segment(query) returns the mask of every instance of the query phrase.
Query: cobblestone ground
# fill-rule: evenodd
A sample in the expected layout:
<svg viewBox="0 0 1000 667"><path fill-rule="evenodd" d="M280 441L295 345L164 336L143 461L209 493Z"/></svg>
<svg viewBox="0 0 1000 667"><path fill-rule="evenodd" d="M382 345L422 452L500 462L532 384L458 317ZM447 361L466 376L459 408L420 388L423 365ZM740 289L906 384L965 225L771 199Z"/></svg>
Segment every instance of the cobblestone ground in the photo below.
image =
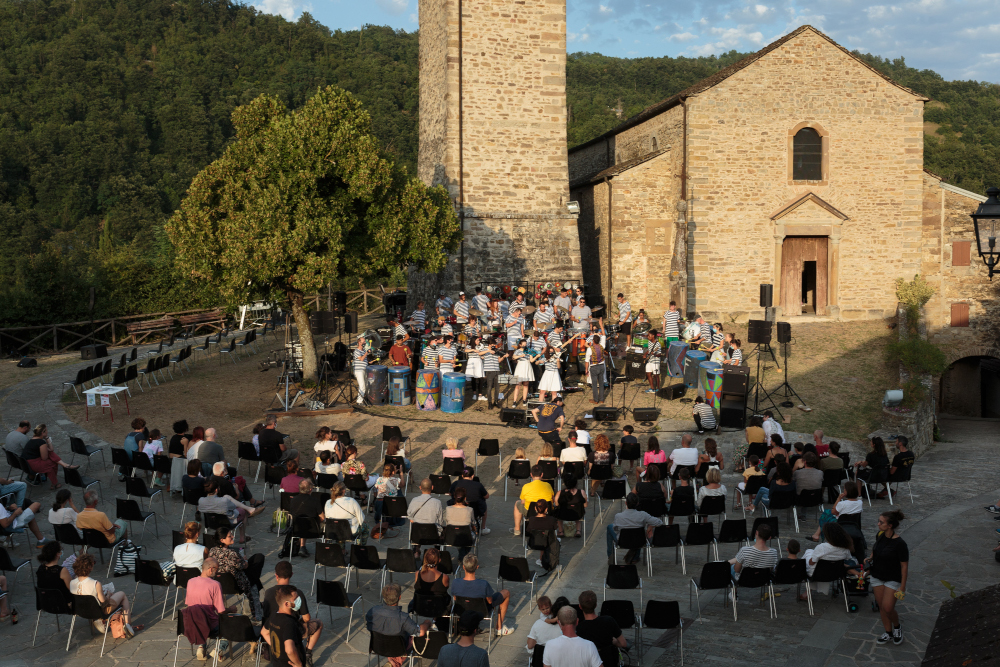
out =
<svg viewBox="0 0 1000 667"><path fill-rule="evenodd" d="M841 601L815 596L816 616L809 617L805 604L796 601L794 589L784 590L778 600L778 619L772 620L753 595L744 594L737 623L720 595L702 598L703 620L694 622L697 613L687 608L688 581L699 572L706 554L698 547L687 551L688 576L683 576L671 553L654 553L652 578L643 571L643 599L679 600L686 625L684 642L686 664L724 662L730 665L826 665L838 667L874 662L918 665L941 602L950 596L996 583L1000 577L991 552L996 524L982 508L1000 497L993 468L1000 444L996 422L943 420L941 429L947 439L919 458L913 473L913 504L905 492L899 504L907 516L900 533L910 546L911 564L907 598L899 605L906 639L904 645L876 647L874 640L881 627L866 601L858 613L847 614ZM176 624L159 618L164 591L143 588L134 601L134 623L145 623L147 628L130 641L110 641L104 657L99 659L100 640L78 622L67 653L67 618L58 630L53 616L42 614L35 648L31 646L36 619L28 572L22 570L10 594L22 619L17 628L0 628L4 643L0 666L44 663L66 665L161 665L173 663ZM59 401L60 389L56 380L75 371L75 367L35 377L0 394L0 416L8 429L21 418L46 422L57 445L73 434L92 444L108 445L67 419ZM606 565L604 528L614 513L606 506L603 515L588 512L587 539L564 539L561 576L540 579L536 594L575 596L586 588L601 591ZM493 533L482 540L479 553L485 576L493 580L500 554L521 555L520 542L508 534L516 488L504 502L502 485L493 460L481 466L480 474L492 493L489 523ZM349 644L345 639L347 611L319 608L311 601L312 611L326 626L315 662L356 666L365 664L368 637L356 615ZM495 665L522 665L527 658L523 643L535 614L529 611L528 586L511 584L514 600L509 618L517 632L495 642L490 661ZM159 516L159 538L149 530L142 541L145 557L167 559L170 551L170 529L180 527L180 498L168 498L166 516ZM251 551L267 554L264 583L270 586L278 549L276 536L268 531L268 517L250 520ZM669 665L680 663L672 633L646 632L644 664ZM97 456L88 473L101 479L105 494L102 510L114 515L113 497L124 493L123 485L102 469ZM40 524L47 535L53 534L45 518L52 493L45 487L29 487L29 495L44 504ZM360 588L367 608L377 602L378 577L362 575ZM295 583L307 589L312 572L311 559L295 558ZM873 508L865 508L864 522L868 539L872 539L876 513L889 505L877 500ZM12 556L23 558L36 556L32 542L21 536ZM177 663L196 663L183 637ZM133 596L134 584L129 576L114 580L117 588ZM807 547L805 536L815 529L814 519L807 519L796 536ZM240 645L230 662L252 662L245 645ZM608 596L639 601L638 591L618 592ZM402 536L381 543L379 549L404 546ZM792 536L793 526L782 517L782 541ZM735 545L721 545L721 556L728 559L735 551ZM723 480L730 489L737 480L730 472ZM251 484L257 498L263 496L262 484ZM163 514L158 500L152 508ZM406 585L403 599L411 597ZM358 590L353 577L350 590Z"/></svg>

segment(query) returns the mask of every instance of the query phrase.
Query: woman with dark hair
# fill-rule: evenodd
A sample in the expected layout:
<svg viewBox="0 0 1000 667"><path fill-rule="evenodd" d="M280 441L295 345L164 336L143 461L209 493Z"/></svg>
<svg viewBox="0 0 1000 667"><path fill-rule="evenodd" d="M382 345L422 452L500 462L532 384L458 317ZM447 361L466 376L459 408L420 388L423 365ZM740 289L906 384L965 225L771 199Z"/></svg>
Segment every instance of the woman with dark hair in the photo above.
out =
<svg viewBox="0 0 1000 667"><path fill-rule="evenodd" d="M249 599L251 605L253 618L257 621L261 621L262 609L257 586L249 581L246 572L251 562L262 562L264 558L263 554L254 554L248 562L233 546L235 541L233 530L227 527L222 527L217 530L218 545L209 550L208 557L218 560L219 567L217 575L231 574L235 580L237 590Z"/></svg>
<svg viewBox="0 0 1000 667"><path fill-rule="evenodd" d="M802 557L806 561L807 575L812 576L815 571L818 561L823 560L838 562L842 562L852 558L851 554L854 549L854 544L852 539L842 526L835 522L824 524L822 529L824 541L812 549L807 549ZM809 583L813 591L817 590L817 583ZM803 601L807 599L806 594L802 593L798 598ZM829 584L827 584L825 593L829 593Z"/></svg>
<svg viewBox="0 0 1000 667"><path fill-rule="evenodd" d="M563 537L567 523L576 531L570 536L582 537L582 520L575 520L575 517L585 516L588 503L586 496L578 488L578 479L571 473L563 475L563 487L554 497L552 502L555 509L555 516L561 520L558 536Z"/></svg>
<svg viewBox="0 0 1000 667"><path fill-rule="evenodd" d="M890 639L897 645L902 643L903 637L898 613L895 609L896 601L904 599L907 581L909 553L907 545L896 532L901 521L905 518L900 510L892 510L881 513L877 525L878 530L871 556L866 559L866 568L870 573L870 582L883 624L884 633L876 639L876 644L886 644Z"/></svg>
<svg viewBox="0 0 1000 667"><path fill-rule="evenodd" d="M659 497L668 498L668 492L660 480L660 470L658 466L651 466L646 470L646 474L637 483L635 487L635 493L642 499L655 499Z"/></svg>
<svg viewBox="0 0 1000 667"><path fill-rule="evenodd" d="M665 463L667 459L667 455L665 451L661 450L658 440L655 436L651 436L648 441L647 446L647 450L644 455L643 460L643 465L647 467L652 463Z"/></svg>
<svg viewBox="0 0 1000 667"><path fill-rule="evenodd" d="M769 509L771 500L778 496L785 494L795 496L795 487L792 481L792 471L790 466L786 463L782 462L777 464L774 478L768 487L762 487L758 492L754 498L751 511L755 511L756 507L761 505Z"/></svg>
<svg viewBox="0 0 1000 667"><path fill-rule="evenodd" d="M62 550L60 542L52 541L44 545L38 558L40 565L36 572L36 580L39 590L57 590L61 592L68 603L72 601L69 587L73 576L68 569L60 565ZM0 601L0 618L1 618L6 600L5 598Z"/></svg>
<svg viewBox="0 0 1000 667"><path fill-rule="evenodd" d="M776 433L771 435L771 441L769 444L769 449L762 462L765 469L766 470L776 465L775 457L780 454L788 461L788 452L784 445L782 437Z"/></svg>
<svg viewBox="0 0 1000 667"><path fill-rule="evenodd" d="M587 466L589 475L594 465L610 465L612 461L612 455L610 442L608 438L605 434L598 434L594 439L594 450L591 455ZM597 489L603 482L600 480L591 479L590 497L595 497Z"/></svg>
<svg viewBox="0 0 1000 667"><path fill-rule="evenodd" d="M75 469L80 466L65 464L55 452L45 424L38 424L33 431L34 436L23 448L22 458L27 462L33 472L46 474L52 490L60 488L57 477L58 466Z"/></svg>
<svg viewBox="0 0 1000 667"><path fill-rule="evenodd" d="M186 466L186 452L192 437L187 431L189 427L187 420L180 420L173 423L172 430L173 434L168 442L167 455L171 460L170 487L171 493L181 493L183 489L182 481L185 476Z"/></svg>
<svg viewBox="0 0 1000 667"><path fill-rule="evenodd" d="M201 461L196 458L186 460L186 473L181 480L182 490L197 490L204 491L205 479L201 474L202 468Z"/></svg>
<svg viewBox="0 0 1000 667"><path fill-rule="evenodd" d="M877 436L872 438L870 442L872 451L867 454L865 460L855 463L855 478L863 480L867 483L871 481L873 474L877 471L883 469L887 470L889 466L889 460L883 439Z"/></svg>
<svg viewBox="0 0 1000 667"><path fill-rule="evenodd" d="M285 493L295 494L299 493L299 483L307 478L299 474L299 469L297 461L293 460L289 460L285 462L286 474L282 479L280 485L280 490Z"/></svg>
<svg viewBox="0 0 1000 667"><path fill-rule="evenodd" d="M720 471L724 469L724 457L718 450L718 446L716 440L712 438L707 438L704 442L705 453L699 455L698 464L696 468L696 474L700 474L706 467L717 467Z"/></svg>
<svg viewBox="0 0 1000 667"><path fill-rule="evenodd" d="M51 525L71 524L75 525L78 512L73 500L71 491L68 489L58 489L52 508L49 513L49 521Z"/></svg>
<svg viewBox="0 0 1000 667"><path fill-rule="evenodd" d="M95 597L105 610L115 609L120 604L123 610L123 620L125 624L126 634L130 637L145 627L139 624L133 627L129 625L130 604L126 594L121 591L113 592L113 585L107 592L104 585L89 576L95 565L95 557L89 553L78 556L72 566L75 577L69 582L69 592L74 595L89 595ZM104 631L103 625L100 631Z"/></svg>
<svg viewBox="0 0 1000 667"><path fill-rule="evenodd" d="M545 369L538 386L539 394L539 399L542 403L546 403L547 395L551 391L553 400L563 388L560 376L560 356L559 351L550 346L545 349L544 354L539 356L534 363L538 364L544 363Z"/></svg>

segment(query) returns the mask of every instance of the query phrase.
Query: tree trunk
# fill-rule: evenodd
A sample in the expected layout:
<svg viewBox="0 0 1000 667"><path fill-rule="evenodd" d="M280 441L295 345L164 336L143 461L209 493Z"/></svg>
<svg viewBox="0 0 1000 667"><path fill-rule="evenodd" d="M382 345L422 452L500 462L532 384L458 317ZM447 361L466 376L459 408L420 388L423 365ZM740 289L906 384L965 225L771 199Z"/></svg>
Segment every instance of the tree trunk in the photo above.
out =
<svg viewBox="0 0 1000 667"><path fill-rule="evenodd" d="M289 291L288 295L294 320L297 328L299 339L302 349L302 374L304 380L318 381L317 360L315 345L311 331L309 317L303 306L303 296L301 292Z"/></svg>

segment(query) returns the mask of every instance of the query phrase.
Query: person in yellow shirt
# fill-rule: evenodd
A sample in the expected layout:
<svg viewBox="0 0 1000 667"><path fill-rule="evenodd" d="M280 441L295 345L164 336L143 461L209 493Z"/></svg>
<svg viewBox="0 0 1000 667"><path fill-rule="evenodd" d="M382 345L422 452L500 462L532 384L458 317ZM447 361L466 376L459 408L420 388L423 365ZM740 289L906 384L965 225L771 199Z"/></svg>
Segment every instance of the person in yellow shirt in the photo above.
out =
<svg viewBox="0 0 1000 667"><path fill-rule="evenodd" d="M549 483L541 479L542 472L539 466L535 464L530 470L532 481L526 484L522 489L519 500L515 503L514 514L514 527L509 530L516 536L520 536L522 519L531 503L542 499L551 502L555 492Z"/></svg>

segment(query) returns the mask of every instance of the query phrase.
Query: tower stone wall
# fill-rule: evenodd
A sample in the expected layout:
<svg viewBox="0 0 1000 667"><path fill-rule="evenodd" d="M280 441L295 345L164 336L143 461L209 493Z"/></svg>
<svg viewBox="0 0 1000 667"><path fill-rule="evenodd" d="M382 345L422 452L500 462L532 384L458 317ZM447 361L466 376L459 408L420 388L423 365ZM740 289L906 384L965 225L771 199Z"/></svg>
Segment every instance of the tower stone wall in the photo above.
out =
<svg viewBox="0 0 1000 667"><path fill-rule="evenodd" d="M580 240L575 215L568 212L569 188L566 130L566 0L524 0L512 3L495 0L420 0L420 139L418 175L426 184L446 186L463 221L463 245L439 275L410 272L411 298L428 298L440 288L452 293L480 284L530 280L581 280Z"/></svg>

